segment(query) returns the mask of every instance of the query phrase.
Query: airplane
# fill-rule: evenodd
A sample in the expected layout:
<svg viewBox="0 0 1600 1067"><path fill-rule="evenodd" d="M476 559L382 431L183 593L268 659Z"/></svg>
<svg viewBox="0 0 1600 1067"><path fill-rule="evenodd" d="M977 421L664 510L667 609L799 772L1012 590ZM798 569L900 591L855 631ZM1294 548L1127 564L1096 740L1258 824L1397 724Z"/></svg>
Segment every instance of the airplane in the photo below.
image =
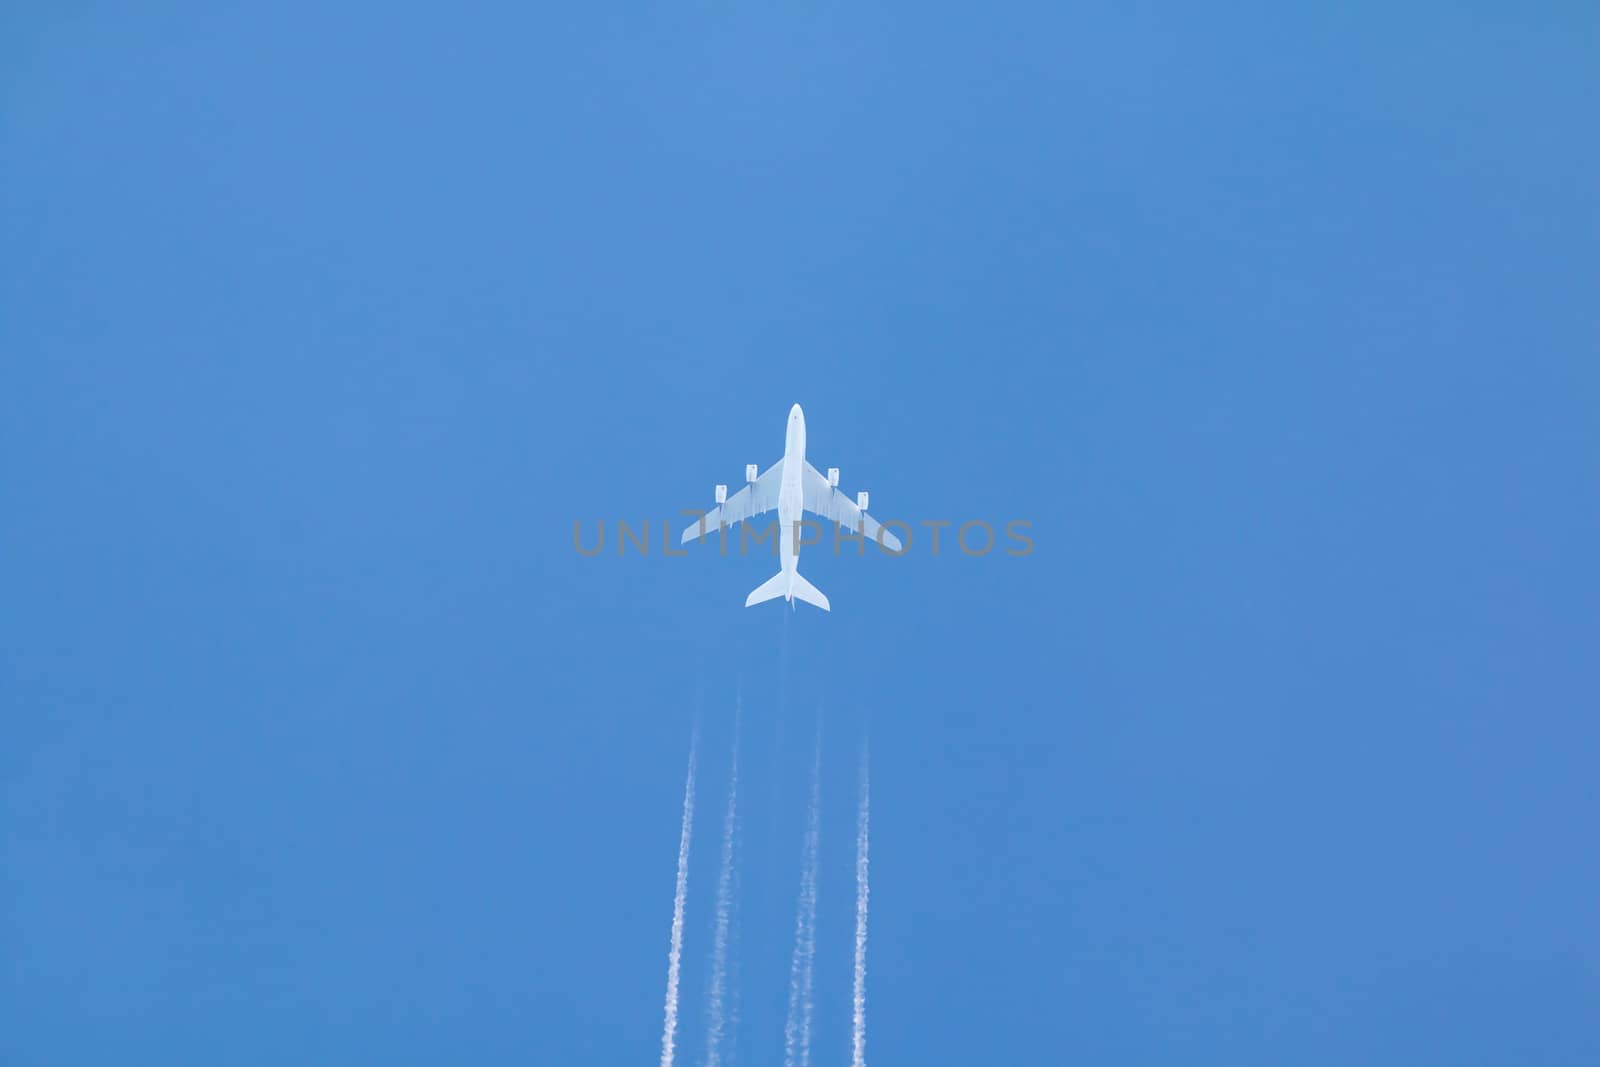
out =
<svg viewBox="0 0 1600 1067"><path fill-rule="evenodd" d="M748 594L746 608L781 596L792 605L798 599L830 612L829 598L798 573L798 537L795 525L805 510L876 541L886 550L897 554L903 549L898 538L867 514L868 494L862 491L855 502L838 490L839 470L831 467L825 476L805 460L806 428L802 407L796 402L788 414L784 456L758 475L756 465L746 466L746 485L729 498L725 485L716 485L715 498L717 506L682 532L681 545L714 530L745 521L776 508L780 519L778 536L781 571Z"/></svg>

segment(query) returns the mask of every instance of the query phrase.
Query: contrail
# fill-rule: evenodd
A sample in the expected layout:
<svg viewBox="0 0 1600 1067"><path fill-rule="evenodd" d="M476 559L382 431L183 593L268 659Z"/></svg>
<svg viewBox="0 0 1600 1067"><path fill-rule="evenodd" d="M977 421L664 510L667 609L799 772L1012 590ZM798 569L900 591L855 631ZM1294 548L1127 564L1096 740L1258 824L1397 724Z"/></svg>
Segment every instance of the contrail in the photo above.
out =
<svg viewBox="0 0 1600 1067"><path fill-rule="evenodd" d="M692 737L686 778L677 866L664 1012L664 1028L662 1040L661 1067L672 1067L674 1061L678 1011L680 962L687 887L693 813L698 731Z"/></svg>
<svg viewBox="0 0 1600 1067"><path fill-rule="evenodd" d="M705 1067L720 1067L725 1027L725 1010L730 932L734 902L734 869L736 836L740 726L742 715L742 692L736 699L729 787L725 811L716 902L707 1014L707 1048Z"/></svg>
<svg viewBox="0 0 1600 1067"><path fill-rule="evenodd" d="M863 748L860 794L857 825L856 877L856 912L854 948L852 1035L852 1067L865 1067L865 983L869 889L868 874L869 818L870 800L867 751Z"/></svg>
<svg viewBox="0 0 1600 1067"><path fill-rule="evenodd" d="M815 944L815 919L817 899L817 866L819 827L820 759L820 731L812 776L803 855L801 885L796 921L796 938L791 964L790 994L785 1033L785 1067L809 1067L810 1057Z"/></svg>

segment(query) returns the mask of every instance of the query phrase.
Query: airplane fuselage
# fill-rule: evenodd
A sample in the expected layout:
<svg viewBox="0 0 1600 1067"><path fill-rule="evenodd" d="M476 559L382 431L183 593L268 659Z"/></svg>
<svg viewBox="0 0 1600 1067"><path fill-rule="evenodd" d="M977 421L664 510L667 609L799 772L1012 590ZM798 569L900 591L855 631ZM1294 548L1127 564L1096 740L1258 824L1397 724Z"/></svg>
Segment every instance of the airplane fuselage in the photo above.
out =
<svg viewBox="0 0 1600 1067"><path fill-rule="evenodd" d="M778 530L781 570L791 577L784 599L793 600L792 577L796 572L798 559L797 526L803 515L803 497L802 480L805 466L806 430L803 412L799 404L794 404L788 418L783 469L778 498L779 532Z"/></svg>

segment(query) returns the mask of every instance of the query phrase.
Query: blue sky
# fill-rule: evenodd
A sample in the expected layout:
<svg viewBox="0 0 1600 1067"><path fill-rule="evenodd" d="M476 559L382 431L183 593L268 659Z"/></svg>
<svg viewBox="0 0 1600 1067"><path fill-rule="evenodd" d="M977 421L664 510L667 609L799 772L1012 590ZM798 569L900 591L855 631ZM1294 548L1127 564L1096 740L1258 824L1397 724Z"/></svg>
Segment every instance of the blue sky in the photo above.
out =
<svg viewBox="0 0 1600 1067"><path fill-rule="evenodd" d="M252 12L187 5L10 5L0 19L0 1052L6 1064L648 1063L656 1060L683 766L698 713L702 772L684 961L684 1063L698 1062L717 835L736 691L745 699L739 1063L777 1063L811 738L823 739L817 1062L847 1063L852 800L860 745L870 732L874 830L868 1050L873 1063L1586 1064L1600 1040L1600 810L1594 784L1600 363L1596 15L1580 5L1354 5L1324 12L1169 5L485 5L464 16L371 5L276 5ZM1032 556L801 557L834 612L742 609L770 559L577 557L572 522L664 520L782 452L784 414L796 400L807 410L811 455L890 518L1032 522Z"/></svg>

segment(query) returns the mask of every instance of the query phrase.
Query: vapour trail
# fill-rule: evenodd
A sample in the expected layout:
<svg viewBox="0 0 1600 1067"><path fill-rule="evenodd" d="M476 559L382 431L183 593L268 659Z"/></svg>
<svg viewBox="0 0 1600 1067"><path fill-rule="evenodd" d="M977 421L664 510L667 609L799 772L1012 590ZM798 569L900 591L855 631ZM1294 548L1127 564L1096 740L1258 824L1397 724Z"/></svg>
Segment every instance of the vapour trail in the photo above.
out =
<svg viewBox="0 0 1600 1067"><path fill-rule="evenodd" d="M726 1022L725 1013L730 932L734 902L734 878L740 731L742 712L742 690L736 699L731 766L727 801L725 810L715 913L707 1013L707 1048L705 1067L720 1067Z"/></svg>
<svg viewBox="0 0 1600 1067"><path fill-rule="evenodd" d="M698 731L692 737L686 778L677 866L664 1012L664 1028L662 1040L661 1067L672 1067L674 1061L678 1011L680 966L693 815Z"/></svg>
<svg viewBox="0 0 1600 1067"><path fill-rule="evenodd" d="M776 839L778 833L780 804L784 776L781 755L784 749L784 730L787 706L787 688L789 632L791 611L784 611L781 633L777 698L777 711L774 724L769 776L771 785L767 834L769 840ZM766 881L769 885L776 880L776 850L769 849Z"/></svg>
<svg viewBox="0 0 1600 1067"><path fill-rule="evenodd" d="M865 1067L865 990L869 881L869 862L868 858L870 797L867 750L863 747L860 793L857 823L856 877L856 909L854 953L852 1031L852 1067Z"/></svg>
<svg viewBox="0 0 1600 1067"><path fill-rule="evenodd" d="M790 994L785 1033L785 1067L809 1067L813 1008L815 937L815 918L817 899L817 864L819 831L820 757L820 730L812 774L803 854L801 884L796 920L795 944L791 962Z"/></svg>

